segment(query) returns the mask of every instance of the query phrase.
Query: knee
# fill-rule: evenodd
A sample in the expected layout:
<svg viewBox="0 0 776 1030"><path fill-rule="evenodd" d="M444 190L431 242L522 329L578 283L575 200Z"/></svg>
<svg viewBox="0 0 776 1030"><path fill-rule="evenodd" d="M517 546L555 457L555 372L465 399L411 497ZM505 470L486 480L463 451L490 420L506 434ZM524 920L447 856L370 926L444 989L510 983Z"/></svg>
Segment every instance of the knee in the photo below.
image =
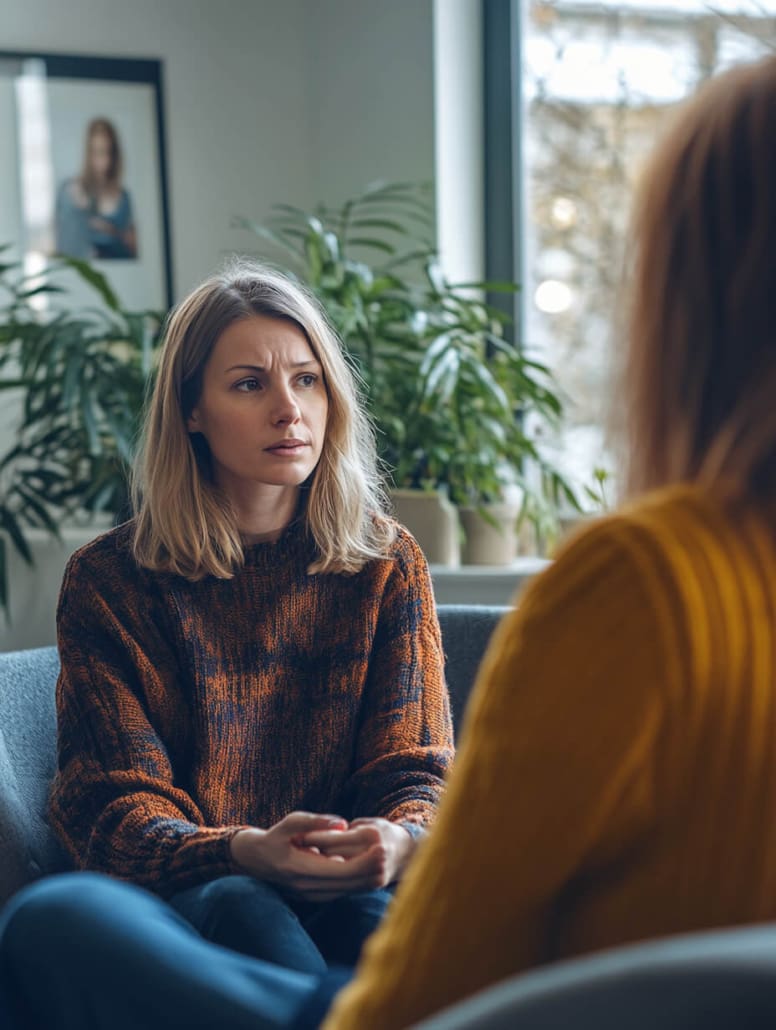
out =
<svg viewBox="0 0 776 1030"><path fill-rule="evenodd" d="M215 934L232 928L260 921L268 925L285 925L289 919L295 921L290 908L279 892L271 885L248 876L232 875L214 881L209 885L208 920Z"/></svg>
<svg viewBox="0 0 776 1030"><path fill-rule="evenodd" d="M247 875L229 875L207 882L201 889L200 897L211 913L239 913L259 906L286 906L281 896L272 885L255 879Z"/></svg>
<svg viewBox="0 0 776 1030"><path fill-rule="evenodd" d="M22 957L32 950L38 952L53 940L52 928L68 923L70 915L78 906L78 900L86 888L85 880L99 880L103 878L87 874L78 875L64 874L37 881L16 893L7 904L0 919L0 948L7 959Z"/></svg>
<svg viewBox="0 0 776 1030"><path fill-rule="evenodd" d="M378 920L382 917L393 897L393 889L381 888L342 896L331 903L331 906L341 918L357 918L371 917Z"/></svg>
<svg viewBox="0 0 776 1030"><path fill-rule="evenodd" d="M115 904L117 895L130 888L104 875L93 873L68 873L45 878L22 889L9 901L0 918L0 947L4 956L11 959L34 955L38 960L47 949L56 950L59 945L76 946L82 938L86 926L94 914L111 910Z"/></svg>
<svg viewBox="0 0 776 1030"><path fill-rule="evenodd" d="M286 902L273 886L245 875L230 875L215 879L185 892L171 899L172 906L198 929L207 938L229 940L234 928L249 925L284 925L289 918L294 918Z"/></svg>

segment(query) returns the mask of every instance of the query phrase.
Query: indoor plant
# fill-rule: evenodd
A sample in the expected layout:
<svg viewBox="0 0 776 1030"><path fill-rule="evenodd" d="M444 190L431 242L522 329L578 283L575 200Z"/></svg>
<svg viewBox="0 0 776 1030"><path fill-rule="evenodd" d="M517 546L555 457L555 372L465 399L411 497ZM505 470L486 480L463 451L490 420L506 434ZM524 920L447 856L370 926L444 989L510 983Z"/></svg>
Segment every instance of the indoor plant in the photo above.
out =
<svg viewBox="0 0 776 1030"><path fill-rule="evenodd" d="M27 528L40 528L56 536L64 523L105 511L112 519L127 512L127 475L146 388L152 372L162 315L156 312L126 312L105 278L84 261L61 257L45 276L23 277L16 262L0 263L0 389L17 397L18 417L9 448L0 457L0 527L27 562L33 559L24 534ZM67 294L57 282L57 272L69 268L94 289L96 306L75 311L67 304ZM6 604L5 553L0 548L0 603ZM46 311L35 305L46 296Z"/></svg>
<svg viewBox="0 0 776 1030"><path fill-rule="evenodd" d="M407 183L377 183L333 211L321 206L313 214L284 204L276 205L266 225L242 218L237 221L282 252L284 266L313 288L362 376L368 406L377 429L380 454L395 488L440 491L457 505L472 506L492 520L487 504L502 501L512 488L521 490L520 517L529 520L546 540L551 512L558 518L563 505L579 511L576 495L560 472L542 454L524 428L526 419L557 420L563 410L549 370L503 339L504 315L483 302L483 292L498 289L515 290L514 284L450 284L443 275L430 236L433 223L428 189Z"/></svg>

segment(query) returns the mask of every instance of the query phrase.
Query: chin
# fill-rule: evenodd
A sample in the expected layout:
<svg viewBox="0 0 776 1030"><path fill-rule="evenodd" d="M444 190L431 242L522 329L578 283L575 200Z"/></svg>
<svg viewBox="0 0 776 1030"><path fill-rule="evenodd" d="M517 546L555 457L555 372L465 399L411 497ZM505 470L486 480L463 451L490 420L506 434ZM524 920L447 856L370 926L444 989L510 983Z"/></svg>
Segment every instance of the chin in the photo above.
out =
<svg viewBox="0 0 776 1030"><path fill-rule="evenodd" d="M310 479L313 470L300 470L296 472L289 471L283 475L268 476L257 476L257 481L269 486L286 487L299 487Z"/></svg>

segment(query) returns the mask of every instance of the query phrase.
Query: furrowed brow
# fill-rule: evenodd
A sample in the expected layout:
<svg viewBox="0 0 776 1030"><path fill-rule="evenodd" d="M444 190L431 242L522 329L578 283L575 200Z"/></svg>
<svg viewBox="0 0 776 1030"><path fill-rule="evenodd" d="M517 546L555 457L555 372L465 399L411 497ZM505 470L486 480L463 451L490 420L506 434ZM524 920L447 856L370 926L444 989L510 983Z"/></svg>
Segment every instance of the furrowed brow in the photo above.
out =
<svg viewBox="0 0 776 1030"><path fill-rule="evenodd" d="M235 371L246 370L248 371L261 372L265 371L265 366L254 364L238 364L225 369L225 375ZM308 367L320 367L320 363L315 359L308 359L301 361L292 363L290 367L294 369Z"/></svg>

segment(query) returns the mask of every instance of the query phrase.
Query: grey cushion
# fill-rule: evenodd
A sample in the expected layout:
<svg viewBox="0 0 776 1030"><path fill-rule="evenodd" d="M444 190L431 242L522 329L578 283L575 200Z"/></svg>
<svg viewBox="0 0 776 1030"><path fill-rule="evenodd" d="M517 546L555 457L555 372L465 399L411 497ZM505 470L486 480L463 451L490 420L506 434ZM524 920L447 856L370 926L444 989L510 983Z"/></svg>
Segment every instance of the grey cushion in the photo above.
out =
<svg viewBox="0 0 776 1030"><path fill-rule="evenodd" d="M55 684L59 665L56 649L52 647L0 654L0 904L23 884L38 876L68 868L67 858L46 823L47 799L56 764ZM447 673L456 725L459 720L483 651L497 622L507 609L459 606L442 606L439 611L447 662Z"/></svg>

